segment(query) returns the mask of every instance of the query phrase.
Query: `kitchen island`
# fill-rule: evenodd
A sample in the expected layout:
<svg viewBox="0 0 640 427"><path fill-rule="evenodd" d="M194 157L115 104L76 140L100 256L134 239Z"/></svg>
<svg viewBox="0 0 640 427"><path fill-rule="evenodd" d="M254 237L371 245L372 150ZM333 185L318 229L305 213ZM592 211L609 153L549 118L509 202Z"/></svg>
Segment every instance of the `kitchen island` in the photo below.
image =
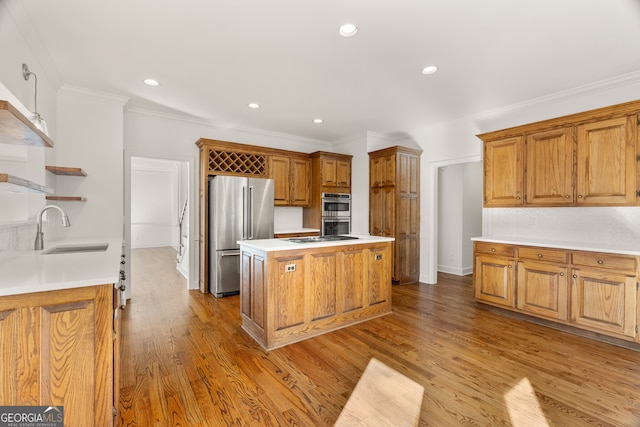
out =
<svg viewBox="0 0 640 427"><path fill-rule="evenodd" d="M242 328L267 350L276 348L391 313L391 246L394 238L359 235L350 235L351 239L346 240L296 239L269 239L240 241L241 261L240 305L242 320Z"/></svg>

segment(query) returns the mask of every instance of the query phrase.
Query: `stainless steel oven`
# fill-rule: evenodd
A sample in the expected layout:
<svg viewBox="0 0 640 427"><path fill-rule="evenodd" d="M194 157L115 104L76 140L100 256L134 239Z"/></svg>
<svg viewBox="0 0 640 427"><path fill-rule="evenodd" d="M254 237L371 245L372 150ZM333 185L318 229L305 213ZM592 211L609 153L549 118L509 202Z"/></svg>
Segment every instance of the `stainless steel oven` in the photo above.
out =
<svg viewBox="0 0 640 427"><path fill-rule="evenodd" d="M331 217L342 217L351 218L351 195L342 193L322 193L322 218Z"/></svg>
<svg viewBox="0 0 640 427"><path fill-rule="evenodd" d="M339 235L350 234L350 229L351 221L350 217L322 217L322 226L321 233L323 236L332 235Z"/></svg>

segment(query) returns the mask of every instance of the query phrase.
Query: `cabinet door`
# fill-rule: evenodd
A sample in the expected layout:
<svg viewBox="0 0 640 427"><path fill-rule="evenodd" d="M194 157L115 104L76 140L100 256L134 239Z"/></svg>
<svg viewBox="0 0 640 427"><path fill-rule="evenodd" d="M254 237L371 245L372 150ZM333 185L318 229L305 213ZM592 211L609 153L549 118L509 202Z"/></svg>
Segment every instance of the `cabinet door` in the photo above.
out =
<svg viewBox="0 0 640 427"><path fill-rule="evenodd" d="M302 285L309 288L309 300L310 304L309 308L310 320L312 322L337 315L337 303L336 256L336 252L326 252L328 253L309 254L309 266L310 270L309 283Z"/></svg>
<svg viewBox="0 0 640 427"><path fill-rule="evenodd" d="M475 257L474 282L475 296L477 300L507 307L515 307L514 294L515 272L513 259L480 255Z"/></svg>
<svg viewBox="0 0 640 427"><path fill-rule="evenodd" d="M289 179L290 169L290 160L288 157L278 156L270 156L270 172L269 177L274 180L274 205L281 206L289 205L290 199L290 183Z"/></svg>
<svg viewBox="0 0 640 427"><path fill-rule="evenodd" d="M378 157L370 159L370 187L378 187L388 185L395 185L395 160L396 158L394 154L386 156Z"/></svg>
<svg viewBox="0 0 640 427"><path fill-rule="evenodd" d="M364 274L366 270L365 265L366 260L362 249L356 249L352 250L346 250L338 253L339 266L336 280L339 285L337 292L341 305L340 313L344 313L363 308L365 304L364 292L365 286L365 279Z"/></svg>
<svg viewBox="0 0 640 427"><path fill-rule="evenodd" d="M329 158L321 158L321 185L324 187L336 187L337 183L337 160Z"/></svg>
<svg viewBox="0 0 640 427"><path fill-rule="evenodd" d="M395 232L394 223L395 208L394 187L384 187L380 188L372 188L370 191L370 232L372 235L385 236L389 236L393 237Z"/></svg>
<svg viewBox="0 0 640 427"><path fill-rule="evenodd" d="M290 172L291 174L291 192L290 205L295 206L309 206L311 198L310 181L310 159L299 159L295 158L290 160L291 166Z"/></svg>
<svg viewBox="0 0 640 427"><path fill-rule="evenodd" d="M351 188L351 162L342 160L337 161L336 181L336 185L339 187Z"/></svg>
<svg viewBox="0 0 640 427"><path fill-rule="evenodd" d="M509 206L523 206L523 177L524 173L523 150L524 140L522 136L493 141L484 143L484 203L486 207Z"/></svg>
<svg viewBox="0 0 640 427"><path fill-rule="evenodd" d="M565 205L574 203L573 181L573 128L566 128L548 132L536 133L528 136L526 142L526 185L525 190L527 205Z"/></svg>
<svg viewBox="0 0 640 427"><path fill-rule="evenodd" d="M587 327L592 330L632 337L636 337L636 310L637 306L636 297L637 291L634 277L600 270L574 269L572 277L572 289L571 320L579 325Z"/></svg>
<svg viewBox="0 0 640 427"><path fill-rule="evenodd" d="M419 276L419 212L419 201L417 195L411 195L410 193L400 194L397 200L398 204L395 227L396 226L395 254L393 268L393 279L402 283L418 282Z"/></svg>
<svg viewBox="0 0 640 427"><path fill-rule="evenodd" d="M580 205L634 205L636 201L636 122L634 116L595 122L578 126L577 131L577 175L576 179L577 195L576 201Z"/></svg>
<svg viewBox="0 0 640 427"><path fill-rule="evenodd" d="M270 300L269 306L278 308L273 312L269 312L268 316L274 318L269 323L270 333L279 332L288 328L294 327L305 323L305 308L308 304L305 292L305 265L303 256L297 256L293 257L283 257L275 259L275 276L271 276L275 281L275 286L273 286L273 294L268 296Z"/></svg>
<svg viewBox="0 0 640 427"><path fill-rule="evenodd" d="M369 250L368 271L368 305L373 305L389 301L390 297L391 276L388 259L390 255L388 248L372 248Z"/></svg>
<svg viewBox="0 0 640 427"><path fill-rule="evenodd" d="M568 320L568 267L560 265L527 261L518 263L517 278L517 308L532 315L561 320Z"/></svg>

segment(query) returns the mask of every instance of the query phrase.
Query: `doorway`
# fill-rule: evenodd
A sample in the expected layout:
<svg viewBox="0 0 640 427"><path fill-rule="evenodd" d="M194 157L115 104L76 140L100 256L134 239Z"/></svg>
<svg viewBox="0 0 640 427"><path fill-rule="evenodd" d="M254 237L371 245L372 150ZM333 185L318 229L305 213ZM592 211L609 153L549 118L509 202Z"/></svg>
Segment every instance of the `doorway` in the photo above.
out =
<svg viewBox="0 0 640 427"><path fill-rule="evenodd" d="M185 279L188 287L189 279L189 247L188 243L190 239L189 218L189 162L131 156L130 161L130 240L131 249L171 247L176 253L174 266ZM131 262L135 261L132 256ZM132 269L137 267L132 265Z"/></svg>

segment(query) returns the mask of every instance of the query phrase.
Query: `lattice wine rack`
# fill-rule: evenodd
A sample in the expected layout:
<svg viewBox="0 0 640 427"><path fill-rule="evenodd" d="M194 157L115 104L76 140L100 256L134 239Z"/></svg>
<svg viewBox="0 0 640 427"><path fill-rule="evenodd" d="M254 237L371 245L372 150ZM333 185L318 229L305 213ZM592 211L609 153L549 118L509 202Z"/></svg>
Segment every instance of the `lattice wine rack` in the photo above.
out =
<svg viewBox="0 0 640 427"><path fill-rule="evenodd" d="M267 172L267 159L265 155L231 151L209 150L209 174L224 172L238 174L243 174L261 176L265 176Z"/></svg>

